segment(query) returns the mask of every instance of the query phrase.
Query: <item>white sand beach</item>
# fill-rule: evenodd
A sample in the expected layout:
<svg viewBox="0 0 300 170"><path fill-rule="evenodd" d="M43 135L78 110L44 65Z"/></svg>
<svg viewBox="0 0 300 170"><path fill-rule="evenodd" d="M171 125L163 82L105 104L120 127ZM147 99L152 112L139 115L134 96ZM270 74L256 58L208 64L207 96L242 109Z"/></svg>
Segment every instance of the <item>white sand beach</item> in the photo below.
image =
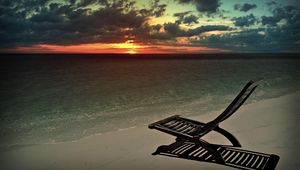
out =
<svg viewBox="0 0 300 170"><path fill-rule="evenodd" d="M219 169L234 169L232 168L214 164L173 158L162 156L152 156L151 153L155 151L158 146L165 144L169 144L174 141L174 137L155 130L149 130L145 124L144 126L113 132L93 136L73 142L37 145L4 151L1 151L0 158L1 169L14 170L47 169L52 170L71 170L75 169L84 170L92 170L96 169L111 170L122 170L165 169L163 170L202 169L210 170ZM300 106L298 102L300 98L300 92L276 98L264 100L254 103L242 106L234 115L220 125L222 127L233 133L239 140L243 148L255 151L276 154L280 156L280 159L276 169L299 169L300 165L298 154L300 150L299 143L300 143L299 136ZM214 112L192 118L206 122L210 120L218 115L221 111L214 111ZM223 137L216 135L210 135L205 138L211 142L226 142Z"/></svg>

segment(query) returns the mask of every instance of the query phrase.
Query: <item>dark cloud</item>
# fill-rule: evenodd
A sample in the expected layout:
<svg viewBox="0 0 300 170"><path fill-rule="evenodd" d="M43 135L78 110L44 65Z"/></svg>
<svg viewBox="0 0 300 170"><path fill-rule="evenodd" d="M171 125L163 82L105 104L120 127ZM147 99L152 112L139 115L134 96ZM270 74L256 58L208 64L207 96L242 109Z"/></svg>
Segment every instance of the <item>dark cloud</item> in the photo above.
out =
<svg viewBox="0 0 300 170"><path fill-rule="evenodd" d="M261 21L263 25L273 26L277 26L278 23L283 20L288 24L291 25L299 24L300 14L300 10L297 8L293 6L286 6L282 7L276 7L276 8L272 10L272 16L263 16L261 17Z"/></svg>
<svg viewBox="0 0 300 170"><path fill-rule="evenodd" d="M94 4L98 2L98 0L81 0L78 4L78 6L86 6ZM77 1L72 0L74 1L69 2L72 4L73 4Z"/></svg>
<svg viewBox="0 0 300 170"><path fill-rule="evenodd" d="M278 7L272 11L274 15L266 17L262 17L261 23L268 26L268 27L259 28L255 29L244 29L239 32L228 33L224 35L214 35L206 37L202 39L201 38L193 40L194 44L202 45L210 47L230 49L234 51L247 52L276 52L299 51L300 29L300 12L297 8L290 6L283 7ZM281 20L284 21L279 27L278 24ZM253 22L255 22L254 17L250 17ZM248 19L239 19L243 21Z"/></svg>
<svg viewBox="0 0 300 170"><path fill-rule="evenodd" d="M294 42L299 41L299 35L295 37L290 32L286 30L276 29L256 29L252 30L245 30L241 32L235 33L229 33L221 36L217 35L213 35L200 40L194 40L193 43L198 43L199 45L218 48L229 49L233 51L240 52L285 52L289 50L297 50L300 46Z"/></svg>
<svg viewBox="0 0 300 170"><path fill-rule="evenodd" d="M76 2L76 0L69 0L70 4L75 4L79 7L85 7L89 5L98 4L103 5L107 5L109 4L108 0L82 0L78 1L77 5Z"/></svg>
<svg viewBox="0 0 300 170"><path fill-rule="evenodd" d="M186 17L185 16L182 22L185 24L189 24L188 25L195 23L195 24L200 23L198 21L198 17L197 17L194 15L190 15Z"/></svg>
<svg viewBox="0 0 300 170"><path fill-rule="evenodd" d="M166 6L158 1L154 1L150 7L145 9L144 12L136 7L134 2L127 0L106 1L102 0L94 0L68 1L68 3L54 3L46 0L36 1L31 0L25 1L2 1L0 5L1 9L0 16L0 25L1 29L0 34L0 47L25 46L30 46L36 44L58 44L62 45L88 43L105 42L103 43L124 42L129 38L132 39L139 37L140 41L144 37L148 39L156 32L158 32L157 27L151 26L147 24L149 17L153 16L155 17L163 15ZM102 7L92 10L87 6L98 2ZM158 37L157 35L152 37Z"/></svg>
<svg viewBox="0 0 300 170"><path fill-rule="evenodd" d="M188 29L190 30L186 31L186 35L188 36L192 36L207 32L212 31L228 31L233 29L227 26L221 25L207 25L205 26L201 26L194 29Z"/></svg>
<svg viewBox="0 0 300 170"><path fill-rule="evenodd" d="M174 15L172 16L178 17L179 20L181 20L188 14L192 12L190 11L185 11L187 12L174 13Z"/></svg>
<svg viewBox="0 0 300 170"><path fill-rule="evenodd" d="M185 35L185 31L181 29L177 23L166 23L165 25L164 23L164 28L167 33L173 37L176 37L185 36L184 33Z"/></svg>
<svg viewBox="0 0 300 170"><path fill-rule="evenodd" d="M300 35L300 10L293 6L276 6L272 11L272 16L263 16L260 20L252 14L242 17L236 17L232 19L235 25L242 27L241 31L226 32L226 34L220 35L200 36L191 40L191 43L195 45L202 46L225 49L228 49L237 52L299 52L300 44L299 45ZM246 27L256 23L259 27L260 24L264 25L264 27L250 29Z"/></svg>
<svg viewBox="0 0 300 170"><path fill-rule="evenodd" d="M278 18L273 16L263 16L261 17L262 23L263 25L276 26L277 24L281 19L282 18Z"/></svg>
<svg viewBox="0 0 300 170"><path fill-rule="evenodd" d="M199 44L199 45L212 47L217 48L222 48L234 50L242 51L254 48L254 49L261 46L260 45L263 41L261 40L264 40L264 36L257 33L257 31L251 31L246 31L235 33L229 33L221 36L219 35L211 35L211 36L200 39L193 40L193 43Z"/></svg>
<svg viewBox="0 0 300 170"><path fill-rule="evenodd" d="M76 0L67 0L65 1L70 1L68 2L72 5L75 4Z"/></svg>
<svg viewBox="0 0 300 170"><path fill-rule="evenodd" d="M47 5L51 0L18 0L14 1L10 0L1 0L0 3L0 8L13 9L13 12L21 12L19 11L29 12L36 11L40 9L40 7Z"/></svg>
<svg viewBox="0 0 300 170"><path fill-rule="evenodd" d="M155 2L152 7L154 16L157 17L163 16L166 10L167 5L165 4L159 4L159 0L155 0Z"/></svg>
<svg viewBox="0 0 300 170"><path fill-rule="evenodd" d="M219 25L210 25L202 26L192 29L185 30L181 28L180 27L177 23L166 23L165 25L164 23L164 28L167 34L174 38L177 37L189 37L201 34L206 32L213 31L222 31L231 30L231 28L227 26Z"/></svg>
<svg viewBox="0 0 300 170"><path fill-rule="evenodd" d="M200 23L198 21L199 18L196 16L192 14L188 16L187 15L192 11L185 11L187 12L176 13L172 16L174 16L178 18L175 22L178 24L182 24L181 23L189 25L194 24Z"/></svg>
<svg viewBox="0 0 300 170"><path fill-rule="evenodd" d="M300 29L300 9L293 6L279 6L281 7L276 7L272 12L273 16L263 16L261 19L262 24L268 26L267 30L268 34L273 43L276 48L282 49L286 48L295 49L299 51ZM281 25L279 23L282 21Z"/></svg>
<svg viewBox="0 0 300 170"><path fill-rule="evenodd" d="M269 6L275 5L278 4L274 1L269 1L271 2L267 2L265 3Z"/></svg>
<svg viewBox="0 0 300 170"><path fill-rule="evenodd" d="M178 2L182 4L189 3L193 2L195 0L177 0Z"/></svg>
<svg viewBox="0 0 300 170"><path fill-rule="evenodd" d="M239 11L246 12L257 7L257 5L255 4L243 3L245 4L236 4L234 5L234 9Z"/></svg>
<svg viewBox="0 0 300 170"><path fill-rule="evenodd" d="M236 17L232 18L232 21L234 21L234 25L239 27L243 27L248 26L255 24L256 21L257 23L257 20L253 14L251 14L246 16L240 17Z"/></svg>
<svg viewBox="0 0 300 170"><path fill-rule="evenodd" d="M166 10L167 5L165 4L159 4L159 0L154 0L156 1L152 1L151 7L148 9L141 9L140 12L141 14L145 15L158 17L163 16Z"/></svg>
<svg viewBox="0 0 300 170"><path fill-rule="evenodd" d="M206 13L209 14L215 13L219 10L218 9L220 6L221 5L220 0L175 0L182 4L191 3L195 5L197 10L200 12Z"/></svg>
<svg viewBox="0 0 300 170"><path fill-rule="evenodd" d="M214 13L218 11L217 10L220 6L221 4L219 0L195 0L197 10L200 12Z"/></svg>

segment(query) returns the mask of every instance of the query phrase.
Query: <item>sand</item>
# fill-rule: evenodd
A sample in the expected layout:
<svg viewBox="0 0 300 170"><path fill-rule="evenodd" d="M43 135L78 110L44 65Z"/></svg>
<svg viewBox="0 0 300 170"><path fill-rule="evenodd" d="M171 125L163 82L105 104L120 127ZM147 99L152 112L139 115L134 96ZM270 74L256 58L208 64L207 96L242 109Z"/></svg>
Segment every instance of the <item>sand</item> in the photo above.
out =
<svg viewBox="0 0 300 170"><path fill-rule="evenodd" d="M153 130L148 129L146 125L137 127L93 136L72 142L36 145L12 149L0 152L0 161L1 169L14 170L44 169L83 170L92 170L96 169L111 170L116 170L120 169L125 170L162 169L166 170L199 169L213 170L220 169L233 169L233 168L202 162L172 158L163 156L152 156L151 153L154 152L159 145L170 144L175 138L169 135ZM276 169L299 169L300 165L298 155L300 152L299 142L300 143L299 131L300 113L300 106L298 102L300 98L300 92L276 98L264 100L243 106L231 117L220 125L231 132L238 138L244 149L268 153L278 154L281 157ZM212 119L220 113L220 111L215 111L210 113L192 118L206 122ZM226 143L225 139L218 135L213 134L206 137L210 142Z"/></svg>

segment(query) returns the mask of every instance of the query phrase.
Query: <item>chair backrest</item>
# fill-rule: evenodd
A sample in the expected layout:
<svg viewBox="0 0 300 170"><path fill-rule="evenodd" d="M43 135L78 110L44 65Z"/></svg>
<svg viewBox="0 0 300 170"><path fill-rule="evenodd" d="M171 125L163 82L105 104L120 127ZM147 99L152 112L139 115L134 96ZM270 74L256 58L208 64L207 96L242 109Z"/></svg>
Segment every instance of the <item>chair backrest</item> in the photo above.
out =
<svg viewBox="0 0 300 170"><path fill-rule="evenodd" d="M247 99L252 93L258 85L260 81L261 80L255 80L257 81L252 80L251 82L250 80L238 95L230 104L219 116L212 121L211 122L218 124L223 121L225 120L233 114Z"/></svg>

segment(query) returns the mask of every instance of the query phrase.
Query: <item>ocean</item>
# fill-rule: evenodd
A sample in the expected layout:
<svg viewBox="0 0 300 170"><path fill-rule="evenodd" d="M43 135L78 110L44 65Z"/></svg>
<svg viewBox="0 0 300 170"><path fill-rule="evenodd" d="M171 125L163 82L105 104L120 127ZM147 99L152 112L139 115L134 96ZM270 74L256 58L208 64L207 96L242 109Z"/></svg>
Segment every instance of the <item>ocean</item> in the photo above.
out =
<svg viewBox="0 0 300 170"><path fill-rule="evenodd" d="M0 55L0 73L1 77L0 90L0 147L74 141L88 136L142 126L173 114L180 114L186 116L194 116L219 110L226 107L250 79L263 79L260 85L245 104L256 102L289 94L300 90L300 60L284 54L273 55L266 57L258 57L266 54L248 56L243 53L232 58L230 53L225 55L211 54L209 55L195 55L191 57L183 55L172 58L172 55L163 56L139 55L119 55L115 57L111 55Z"/></svg>

